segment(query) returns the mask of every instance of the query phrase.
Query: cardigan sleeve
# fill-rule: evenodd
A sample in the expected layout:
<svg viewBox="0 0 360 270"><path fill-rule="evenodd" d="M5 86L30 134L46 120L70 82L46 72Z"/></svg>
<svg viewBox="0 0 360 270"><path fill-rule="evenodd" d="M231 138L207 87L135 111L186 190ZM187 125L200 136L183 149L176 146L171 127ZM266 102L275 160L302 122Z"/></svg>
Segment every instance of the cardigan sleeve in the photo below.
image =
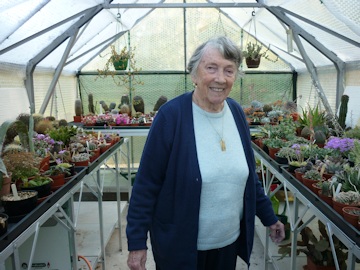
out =
<svg viewBox="0 0 360 270"><path fill-rule="evenodd" d="M147 248L146 244L148 232L152 221L156 200L162 186L162 182L166 171L168 154L171 146L170 138L173 137L168 133L172 131L167 127L167 123L164 116L160 110L156 116L151 127L145 144L138 171L134 183L128 211L126 232L128 241L128 251L145 249Z"/></svg>

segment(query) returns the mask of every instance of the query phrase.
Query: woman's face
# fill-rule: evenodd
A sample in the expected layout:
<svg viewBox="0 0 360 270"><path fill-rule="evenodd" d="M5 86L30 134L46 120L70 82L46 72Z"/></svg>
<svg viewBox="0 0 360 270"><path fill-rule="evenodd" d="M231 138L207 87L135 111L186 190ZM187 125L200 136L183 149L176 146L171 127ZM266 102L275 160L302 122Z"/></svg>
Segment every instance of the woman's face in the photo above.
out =
<svg viewBox="0 0 360 270"><path fill-rule="evenodd" d="M223 57L217 49L209 47L205 52L199 64L196 75L191 78L196 85L195 94L196 95L195 99L200 107L208 111L220 111L223 105L223 101L227 98L231 90L236 77L237 68L234 62L223 58Z"/></svg>

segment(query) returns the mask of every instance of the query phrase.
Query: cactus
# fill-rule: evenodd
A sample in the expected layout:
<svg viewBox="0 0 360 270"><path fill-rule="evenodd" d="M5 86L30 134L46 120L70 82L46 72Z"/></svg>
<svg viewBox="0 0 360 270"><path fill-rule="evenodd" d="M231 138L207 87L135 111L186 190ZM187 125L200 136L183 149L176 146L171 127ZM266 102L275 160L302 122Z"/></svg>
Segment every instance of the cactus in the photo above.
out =
<svg viewBox="0 0 360 270"><path fill-rule="evenodd" d="M44 119L44 120L39 121L35 126L34 130L38 133L41 134L45 134L47 130L51 130L49 129L53 128L53 121L48 120Z"/></svg>
<svg viewBox="0 0 360 270"><path fill-rule="evenodd" d="M345 124L346 118L348 107L349 96L347 95L343 95L341 98L341 105L340 105L338 121L339 124L344 130L346 125Z"/></svg>
<svg viewBox="0 0 360 270"><path fill-rule="evenodd" d="M311 128L307 126L305 126L301 131L301 137L308 138L310 135L311 137L312 132Z"/></svg>
<svg viewBox="0 0 360 270"><path fill-rule="evenodd" d="M65 126L65 128L68 124L67 120L63 119L60 119L62 120L59 120L58 125L61 126Z"/></svg>
<svg viewBox="0 0 360 270"><path fill-rule="evenodd" d="M131 115L130 114L130 108L128 104L124 104L122 105L121 105L120 109L120 113L123 114Z"/></svg>
<svg viewBox="0 0 360 270"><path fill-rule="evenodd" d="M108 112L109 110L109 108L105 101L102 100L98 103L100 103L104 111L104 112Z"/></svg>
<svg viewBox="0 0 360 270"><path fill-rule="evenodd" d="M135 112L139 112L144 113L145 110L144 105L144 101L142 97L140 96L135 96L133 99L133 106L135 110Z"/></svg>
<svg viewBox="0 0 360 270"><path fill-rule="evenodd" d="M130 103L129 96L126 94L122 96L121 99L119 106L118 104L118 109L121 109L122 105L126 105L124 104L129 105Z"/></svg>
<svg viewBox="0 0 360 270"><path fill-rule="evenodd" d="M112 102L111 102L109 106L109 111L111 111L116 108L116 103Z"/></svg>
<svg viewBox="0 0 360 270"><path fill-rule="evenodd" d="M273 110L273 107L269 104L265 104L263 107L263 112L267 113Z"/></svg>
<svg viewBox="0 0 360 270"><path fill-rule="evenodd" d="M344 192L344 191L336 195L335 194L334 200L340 203L346 204L352 206L360 206L360 193L358 192L352 191L348 191Z"/></svg>
<svg viewBox="0 0 360 270"><path fill-rule="evenodd" d="M153 111L158 111L161 106L165 103L167 102L167 97L162 95L163 96L160 96L155 105L153 109Z"/></svg>
<svg viewBox="0 0 360 270"><path fill-rule="evenodd" d="M322 130L319 130L315 131L314 135L315 143L318 144L324 144L326 140L326 136L324 132Z"/></svg>
<svg viewBox="0 0 360 270"><path fill-rule="evenodd" d="M89 103L88 105L89 113L95 114L95 108L93 99L93 95L91 92L88 96L88 103Z"/></svg>
<svg viewBox="0 0 360 270"><path fill-rule="evenodd" d="M82 108L82 104L81 99L76 99L75 102L75 115L78 116L82 116L83 112Z"/></svg>
<svg viewBox="0 0 360 270"><path fill-rule="evenodd" d="M88 145L88 150L93 151L91 150L96 150L97 146L94 142L89 142Z"/></svg>

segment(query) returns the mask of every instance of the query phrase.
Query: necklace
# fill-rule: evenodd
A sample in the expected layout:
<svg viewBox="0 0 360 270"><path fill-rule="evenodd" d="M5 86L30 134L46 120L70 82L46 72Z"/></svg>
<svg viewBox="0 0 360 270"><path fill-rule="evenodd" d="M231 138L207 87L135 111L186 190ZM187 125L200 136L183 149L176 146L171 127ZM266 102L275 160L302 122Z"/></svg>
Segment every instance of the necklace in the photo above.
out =
<svg viewBox="0 0 360 270"><path fill-rule="evenodd" d="M211 126L215 131L219 137L220 139L220 143L221 151L226 151L226 144L224 139L223 138L224 117L224 113L221 118L222 122L222 126L221 133L216 129L206 113L202 113L206 118ZM201 108L199 102L194 94L193 95L194 99L200 108Z"/></svg>
<svg viewBox="0 0 360 270"><path fill-rule="evenodd" d="M222 117L222 123L221 136L217 129L213 126L213 124L207 115L205 114L206 117L211 126L215 131L220 138L220 143L221 151L226 151L226 147L225 140L223 138L223 130L224 118L224 114Z"/></svg>

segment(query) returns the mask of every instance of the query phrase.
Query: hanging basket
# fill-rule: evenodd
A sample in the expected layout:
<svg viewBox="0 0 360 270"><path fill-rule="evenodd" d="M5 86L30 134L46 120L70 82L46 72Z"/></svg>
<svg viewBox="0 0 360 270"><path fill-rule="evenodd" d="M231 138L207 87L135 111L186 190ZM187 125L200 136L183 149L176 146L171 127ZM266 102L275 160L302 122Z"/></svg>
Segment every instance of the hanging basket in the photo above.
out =
<svg viewBox="0 0 360 270"><path fill-rule="evenodd" d="M123 60L113 61L113 63L115 70L126 70L127 68L128 63L128 59Z"/></svg>
<svg viewBox="0 0 360 270"><path fill-rule="evenodd" d="M246 63L248 68L258 68L260 63L261 57L260 57L257 59L253 59L249 57L247 58L246 59Z"/></svg>

